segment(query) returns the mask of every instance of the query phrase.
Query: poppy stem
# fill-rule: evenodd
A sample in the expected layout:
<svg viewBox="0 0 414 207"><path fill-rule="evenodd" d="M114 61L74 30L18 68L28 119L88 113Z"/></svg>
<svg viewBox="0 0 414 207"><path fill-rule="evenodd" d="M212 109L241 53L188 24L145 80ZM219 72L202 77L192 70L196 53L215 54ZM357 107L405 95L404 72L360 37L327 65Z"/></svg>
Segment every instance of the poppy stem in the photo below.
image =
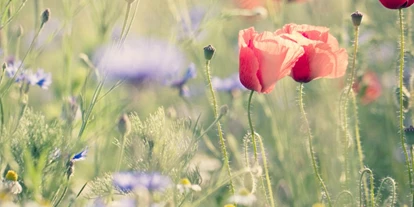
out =
<svg viewBox="0 0 414 207"><path fill-rule="evenodd" d="M302 116L304 120L308 136L308 143L311 160L314 172L323 190L328 201L328 206L332 207L332 202L329 193L325 184L320 174L319 173L318 168L315 157L315 153L313 147L312 140L312 136L310 126L306 114L304 107L303 100L303 83L300 83L299 90L299 105Z"/></svg>
<svg viewBox="0 0 414 207"><path fill-rule="evenodd" d="M254 157L255 162L258 163L258 157L256 141L255 134L252 122L251 115L251 103L254 92L254 90L252 90L249 97L248 104L248 119L251 132L252 144L253 145Z"/></svg>
<svg viewBox="0 0 414 207"><path fill-rule="evenodd" d="M407 171L407 173L409 180L410 191L413 198L412 203L413 201L412 206L414 206L414 196L412 178L412 170L410 166L410 163L406 147L405 148L404 126L404 115L403 97L404 95L403 90L403 86L404 64L404 31L403 12L401 7L399 10L399 15L400 37L400 55L399 76L399 126L400 140L402 148L404 153Z"/></svg>
<svg viewBox="0 0 414 207"><path fill-rule="evenodd" d="M371 204L372 207L375 207L375 202L374 185L374 178L372 172L369 168L365 168L361 173L360 180L360 184L362 183L363 177L365 173L369 173L370 175L370 188ZM360 189L360 205L361 207L363 206L362 201L362 189ZM368 202L367 200L367 204L368 206Z"/></svg>
<svg viewBox="0 0 414 207"><path fill-rule="evenodd" d="M229 177L229 187L232 195L236 194L235 193L232 174L229 162L228 153L226 148L226 144L224 139L222 130L221 125L219 121L218 120L216 124L218 131L219 137L222 154L223 155L224 165L226 166L228 175ZM206 60L206 66L205 64L206 71L206 75L212 99L213 110L215 119L218 119L219 116L218 111L218 106L217 101L211 80L210 65L210 60Z"/></svg>
<svg viewBox="0 0 414 207"><path fill-rule="evenodd" d="M265 170L265 174L269 196L271 206L273 207L275 206L275 202L274 201L270 178L268 170L267 161L264 145L261 137L258 135L257 137L260 145L263 164L264 170ZM252 123L251 114L251 103L254 92L254 90L252 90L249 97L248 104L248 116L249 124L251 131L251 135L254 153L254 155L255 163L258 164L257 148L256 143L256 138L253 125Z"/></svg>

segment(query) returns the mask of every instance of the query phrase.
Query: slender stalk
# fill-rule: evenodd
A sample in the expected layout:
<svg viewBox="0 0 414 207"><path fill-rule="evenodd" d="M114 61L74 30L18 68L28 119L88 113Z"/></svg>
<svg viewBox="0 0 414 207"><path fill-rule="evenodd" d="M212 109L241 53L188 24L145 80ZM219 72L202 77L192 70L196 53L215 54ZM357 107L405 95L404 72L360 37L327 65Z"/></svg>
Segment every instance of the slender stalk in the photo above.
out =
<svg viewBox="0 0 414 207"><path fill-rule="evenodd" d="M219 120L216 125L218 130L220 143L222 153L224 161L224 165L226 166L228 175L229 177L229 185L231 193L234 194L235 192L233 183L233 179L231 169L230 167L228 155L225 142L223 135L222 129ZM212 101L213 107L214 117L217 119L219 115L218 112L218 106L217 101L211 80L210 65L210 60L206 60L206 74L210 92L212 97Z"/></svg>
<svg viewBox="0 0 414 207"><path fill-rule="evenodd" d="M264 145L261 137L257 135L259 143L260 144L261 152L265 174L267 185L267 186L269 193L269 197L271 205L273 207L275 206L274 198L273 197L273 193L272 189L271 184L268 167L267 164L267 160Z"/></svg>
<svg viewBox="0 0 414 207"><path fill-rule="evenodd" d="M375 202L374 185L374 180L372 172L369 168L365 168L362 172L360 178L360 183L362 183L363 177L366 174L364 173L369 173L370 175L370 191L371 203L371 207L375 207ZM362 200L362 189L360 189L360 206L363 207ZM367 202L367 207L368 205L368 199Z"/></svg>
<svg viewBox="0 0 414 207"><path fill-rule="evenodd" d="M127 4L127 8L125 16L123 23L122 30L120 38L121 41L123 39L125 30L127 25L129 15L131 8L131 4L133 4L128 2Z"/></svg>
<svg viewBox="0 0 414 207"><path fill-rule="evenodd" d="M350 94L352 90L352 85L353 87L356 71L356 63L358 47L359 26L354 26L354 44L352 62L351 68L351 72L349 76L349 81L346 92L345 96L341 95L340 99L340 108L341 112L340 113L342 117L343 115L342 121L343 121L342 125L344 130L344 160L345 178L347 186L348 188L349 186L349 180L350 178L348 169L349 153L349 143L350 135L348 131L348 103ZM341 99L344 98L344 100Z"/></svg>
<svg viewBox="0 0 414 207"><path fill-rule="evenodd" d="M309 150L311 158L312 166L316 177L325 193L326 197L328 201L328 206L332 206L332 202L329 193L325 184L318 170L318 167L316 162L315 155L312 142L312 136L310 126L306 114L304 107L303 100L303 83L301 83L299 87L299 104L300 110L304 120L306 129L307 129L308 139Z"/></svg>
<svg viewBox="0 0 414 207"><path fill-rule="evenodd" d="M122 138L121 150L119 156L119 160L117 164L117 166L115 172L118 172L120 169L123 157L125 145L126 143L126 137L123 133Z"/></svg>
<svg viewBox="0 0 414 207"><path fill-rule="evenodd" d="M253 145L254 157L256 164L258 161L256 141L254 130L251 118L251 102L254 92L254 90L252 90L249 97L248 104L248 119L251 132L252 144Z"/></svg>
<svg viewBox="0 0 414 207"><path fill-rule="evenodd" d="M412 173L412 168L411 170L408 154L405 146L404 127L404 119L403 92L403 86L404 64L404 32L403 13L402 9L399 9L399 15L400 37L400 55L399 76L399 126L400 140L402 148L404 153L406 165L407 170L406 170L409 180L410 190L412 197L413 195L412 206L414 207L414 194L413 190Z"/></svg>
<svg viewBox="0 0 414 207"><path fill-rule="evenodd" d="M352 100L354 123L355 136L357 148L357 151L359 160L360 168L361 170L365 168L364 163L364 157L362 149L361 142L359 126L358 113L358 109L356 99L356 94L352 93ZM363 180L364 191L366 199L367 201L369 198L368 193L368 189L366 180Z"/></svg>

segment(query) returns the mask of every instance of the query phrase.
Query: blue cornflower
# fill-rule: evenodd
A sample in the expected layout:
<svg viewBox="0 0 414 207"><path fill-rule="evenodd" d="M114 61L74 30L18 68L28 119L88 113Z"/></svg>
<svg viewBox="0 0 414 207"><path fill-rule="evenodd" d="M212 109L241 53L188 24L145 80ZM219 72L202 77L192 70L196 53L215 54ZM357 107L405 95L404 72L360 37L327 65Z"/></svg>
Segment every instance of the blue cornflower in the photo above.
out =
<svg viewBox="0 0 414 207"><path fill-rule="evenodd" d="M72 157L71 161L77 161L84 160L86 158L88 151L88 147L85 148L85 149L80 152L76 154Z"/></svg>
<svg viewBox="0 0 414 207"><path fill-rule="evenodd" d="M197 75L197 73L194 62L193 64L192 62L188 67L186 72L183 77L177 80L171 82L173 83L169 84L173 87L181 88L182 87L191 79L195 78Z"/></svg>
<svg viewBox="0 0 414 207"><path fill-rule="evenodd" d="M188 62L184 53L176 46L166 41L157 39L145 38L141 38L136 40L127 40L121 48L110 45L103 46L96 51L92 59L94 64L98 68L106 73L110 77L115 78L124 79L137 84L146 83L150 81L153 82L163 83L163 82L176 74L180 74L183 69L187 66Z"/></svg>
<svg viewBox="0 0 414 207"><path fill-rule="evenodd" d="M22 63L21 61L15 61L14 58L10 58L6 63L7 63L6 66L5 71L7 76L10 78L14 77L18 69ZM15 80L18 81L18 79Z"/></svg>
<svg viewBox="0 0 414 207"><path fill-rule="evenodd" d="M52 82L51 77L51 73L46 73L42 70L44 69L39 69L35 74L29 73L26 77L30 85L37 85L41 87L43 89L48 89Z"/></svg>
<svg viewBox="0 0 414 207"><path fill-rule="evenodd" d="M221 79L217 77L213 77L212 80L212 84L215 89L215 90L219 91L230 92L237 90L245 90L245 87L241 84L238 73L236 74L234 74L227 78Z"/></svg>
<svg viewBox="0 0 414 207"><path fill-rule="evenodd" d="M162 175L156 172L152 173L138 172L118 172L113 175L113 183L116 189L120 190L122 192L127 193L132 191L138 188L144 188L150 191L163 191L169 187L171 187L172 183L171 179L167 176Z"/></svg>

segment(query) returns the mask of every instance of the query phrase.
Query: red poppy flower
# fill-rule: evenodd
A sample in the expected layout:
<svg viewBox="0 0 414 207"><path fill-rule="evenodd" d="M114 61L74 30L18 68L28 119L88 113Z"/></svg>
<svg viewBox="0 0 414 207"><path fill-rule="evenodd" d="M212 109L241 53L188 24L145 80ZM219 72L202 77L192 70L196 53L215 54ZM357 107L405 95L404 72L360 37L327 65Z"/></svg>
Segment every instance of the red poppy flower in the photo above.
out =
<svg viewBox="0 0 414 207"><path fill-rule="evenodd" d="M305 83L318 78L336 78L344 75L348 64L348 54L344 48L340 48L337 40L329 33L329 29L325 27L321 27L306 25L287 24L283 28L276 31L275 34L299 44L303 47L304 53L296 63L291 72L291 77L296 81Z"/></svg>
<svg viewBox="0 0 414 207"><path fill-rule="evenodd" d="M414 5L414 0L379 0L383 6L389 9L396 9L405 8L411 6L413 3Z"/></svg>
<svg viewBox="0 0 414 207"><path fill-rule="evenodd" d="M360 98L362 104L368 104L376 100L381 95L382 91L382 87L376 73L372 72L373 71L368 71L359 78L357 80L354 84L353 86L353 90L357 93Z"/></svg>
<svg viewBox="0 0 414 207"><path fill-rule="evenodd" d="M285 39L271 32L257 33L253 27L239 31L239 77L242 84L248 89L263 93L267 93L271 91L278 80L288 75L295 63L303 53L303 48L295 42Z"/></svg>

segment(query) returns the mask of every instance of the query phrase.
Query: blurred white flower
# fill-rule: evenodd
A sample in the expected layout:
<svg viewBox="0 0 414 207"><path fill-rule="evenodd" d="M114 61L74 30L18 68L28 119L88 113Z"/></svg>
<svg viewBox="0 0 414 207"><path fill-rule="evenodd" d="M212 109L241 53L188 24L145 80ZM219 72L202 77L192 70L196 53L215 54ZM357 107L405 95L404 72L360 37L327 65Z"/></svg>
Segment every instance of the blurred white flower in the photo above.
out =
<svg viewBox="0 0 414 207"><path fill-rule="evenodd" d="M177 184L177 189L178 189L180 193L189 192L190 190L195 191L201 191L201 187L199 185L193 184L191 183L189 179L185 178L184 178L180 180L179 184Z"/></svg>
<svg viewBox="0 0 414 207"><path fill-rule="evenodd" d="M250 192L250 191L245 188L244 188L240 190L239 191L238 193L234 195L229 198L229 202L238 204L247 206L251 206L256 200L256 196Z"/></svg>

